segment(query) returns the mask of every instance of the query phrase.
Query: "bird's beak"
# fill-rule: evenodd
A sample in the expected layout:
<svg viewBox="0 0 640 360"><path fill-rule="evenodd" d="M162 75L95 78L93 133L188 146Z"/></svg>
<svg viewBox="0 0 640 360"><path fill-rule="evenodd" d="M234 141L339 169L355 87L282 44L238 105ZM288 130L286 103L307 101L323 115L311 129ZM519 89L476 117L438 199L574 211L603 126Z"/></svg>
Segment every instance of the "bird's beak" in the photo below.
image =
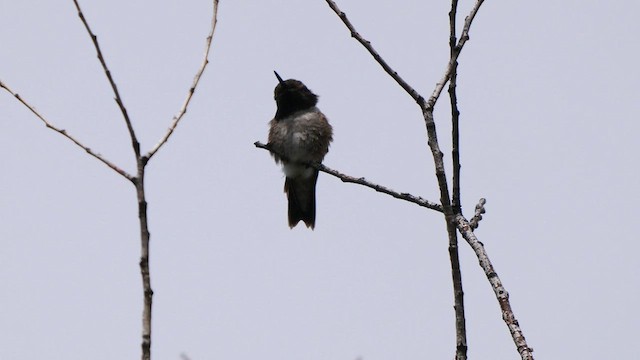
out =
<svg viewBox="0 0 640 360"><path fill-rule="evenodd" d="M283 85L284 81L276 71L274 71L274 73L278 80L281 85L282 83Z"/></svg>

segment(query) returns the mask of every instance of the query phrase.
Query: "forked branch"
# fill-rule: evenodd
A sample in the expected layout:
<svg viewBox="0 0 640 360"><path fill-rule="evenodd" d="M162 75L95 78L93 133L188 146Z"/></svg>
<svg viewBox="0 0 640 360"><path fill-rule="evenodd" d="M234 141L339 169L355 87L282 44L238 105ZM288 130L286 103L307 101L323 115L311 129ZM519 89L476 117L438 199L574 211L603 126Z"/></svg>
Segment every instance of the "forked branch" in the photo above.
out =
<svg viewBox="0 0 640 360"><path fill-rule="evenodd" d="M451 245L453 238L452 231L458 230L474 249L493 288L503 312L503 318L508 327L522 359L533 359L530 349L527 345L513 314L506 293L492 266L490 266L490 273L486 266L489 262L484 249L478 251L480 242L476 240L471 227L457 210L455 214L451 204L442 152L439 147L433 113L434 107L444 87L456 70L457 61L462 49L469 38L469 32L472 22L484 0L477 0L469 14L466 18L460 38L455 45L451 47L450 58L444 73L431 95L427 101L412 87L393 70L367 40L362 37L348 19L345 13L340 10L333 0L326 0L331 9L338 15L356 40L362 44L373 57L382 67L418 104L422 110L428 136L428 144L432 153L441 197L441 203L447 224L447 228ZM465 355L457 352L456 357ZM475 238L475 242L470 240ZM455 8L455 2L452 7Z"/></svg>

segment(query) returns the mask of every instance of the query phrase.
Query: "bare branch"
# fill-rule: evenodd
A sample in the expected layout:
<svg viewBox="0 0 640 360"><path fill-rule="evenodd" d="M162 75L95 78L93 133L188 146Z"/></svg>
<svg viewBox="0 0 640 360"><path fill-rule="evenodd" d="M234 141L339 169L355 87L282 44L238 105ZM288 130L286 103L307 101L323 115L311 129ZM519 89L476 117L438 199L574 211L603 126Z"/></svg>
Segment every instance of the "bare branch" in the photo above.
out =
<svg viewBox="0 0 640 360"><path fill-rule="evenodd" d="M411 86L404 80L400 76L396 71L392 69L373 47L370 42L362 37L356 30L347 17L346 13L340 10L335 2L331 0L325 0L330 7L340 18L349 30L351 32L351 36L363 45L366 49L381 66L420 106L423 107L425 103L424 98Z"/></svg>
<svg viewBox="0 0 640 360"><path fill-rule="evenodd" d="M472 218L469 222L472 230L475 230L479 225L480 220L482 220L482 216L485 212L485 210L484 206L486 203L486 199L482 198L481 198L475 208L475 212L473 217Z"/></svg>
<svg viewBox="0 0 640 360"><path fill-rule="evenodd" d="M459 116L460 114L457 103L457 94L456 90L457 84L457 68L458 64L456 60L453 66L448 89L450 100L452 119L452 151L453 173L452 179L453 185L453 192L452 205L455 213L461 213L460 173L461 166L460 162L459 125ZM450 48L450 56L453 57L456 50L456 30L457 0L452 0L452 7L449 14L450 22L450 36L449 40Z"/></svg>
<svg viewBox="0 0 640 360"><path fill-rule="evenodd" d="M213 0L213 12L210 31L206 39L204 58L201 65L196 74L182 106L177 115L173 117L173 120L165 135L161 139L145 156L147 160L151 158L168 140L173 133L179 122L187 111L187 108L195 91L201 77L209 61L208 59L211 46L212 40L217 23L218 0Z"/></svg>
<svg viewBox="0 0 640 360"><path fill-rule="evenodd" d="M484 271L493 289L496 296L502 312L502 317L508 328L522 360L533 360L532 350L527 344L524 335L521 330L519 324L514 315L509 300L509 294L503 286L501 281L486 253L484 246L476 237L472 229L470 224L462 215L458 214L455 219L457 228L464 238L469 244L475 252L481 267Z"/></svg>
<svg viewBox="0 0 640 360"><path fill-rule="evenodd" d="M466 323L464 303L464 295L461 276L460 263L458 249L458 238L455 229L448 230L449 238L449 251L454 292L454 301L456 337L456 360L466 360L468 347L466 333ZM457 78L457 61L454 65L449 84L449 91L452 115L452 134L453 188L452 209L453 213L461 213L460 188L460 178L459 135L459 112L457 106L456 82ZM450 35L449 39L450 49L450 57L453 57L456 47L456 23L458 0L452 0L449 14L450 26ZM453 226L448 223L448 229Z"/></svg>
<svg viewBox="0 0 640 360"><path fill-rule="evenodd" d="M46 127L60 134L70 140L89 154L102 162L110 168L130 181L135 181L134 177L123 170L113 163L83 144L78 140L69 134L68 134L66 130L58 128L52 124L31 105L18 94L13 91L4 83L0 80L0 87L4 89L12 95L42 121Z"/></svg>
<svg viewBox="0 0 640 360"><path fill-rule="evenodd" d="M391 196L400 199L440 212L442 212L442 206L438 204L422 198L422 197L415 196L408 193L400 193L383 186L368 181L362 177L358 178L347 175L332 169L322 164L313 163L309 163L305 165L311 166L323 172L338 178L345 183L352 183L357 184L374 189L374 190ZM275 152L266 144L255 142L254 144L256 147L264 149L276 154L282 158L283 156Z"/></svg>
<svg viewBox="0 0 640 360"><path fill-rule="evenodd" d="M433 109L444 87L451 76L457 64L457 60L465 44L469 39L469 32L472 22L484 0L477 0L469 15L465 18L465 22L461 36L455 48L451 55L450 59L444 74L441 79L437 84L432 94L426 104L426 108Z"/></svg>
<svg viewBox="0 0 640 360"><path fill-rule="evenodd" d="M388 188L368 181L363 177L358 178L346 175L330 168L329 168L322 164L316 164L318 170L334 176L346 183L352 183L362 185L373 189L378 192L384 193L393 197L417 204L417 205L431 209L442 213L442 208L440 204L435 203L418 196L415 196L409 193L400 193Z"/></svg>
<svg viewBox="0 0 640 360"><path fill-rule="evenodd" d="M457 46L459 52L464 45L469 39L469 33L471 25L478 11L484 0L477 0L476 4L475 4L470 13L465 19L465 24L464 24L462 33Z"/></svg>
<svg viewBox="0 0 640 360"><path fill-rule="evenodd" d="M96 50L98 58L115 95L115 100L124 118L129 133L136 158L140 158L140 146L138 141L126 108L119 93L117 86L106 63L102 53L96 36L92 31L81 9L77 0L73 0L81 20L90 36Z"/></svg>

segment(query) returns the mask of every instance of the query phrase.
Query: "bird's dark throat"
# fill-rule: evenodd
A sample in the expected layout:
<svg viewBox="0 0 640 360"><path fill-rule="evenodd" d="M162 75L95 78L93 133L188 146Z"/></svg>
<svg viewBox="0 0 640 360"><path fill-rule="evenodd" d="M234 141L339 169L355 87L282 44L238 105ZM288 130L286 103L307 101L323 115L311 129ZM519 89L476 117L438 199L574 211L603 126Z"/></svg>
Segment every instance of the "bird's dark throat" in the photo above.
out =
<svg viewBox="0 0 640 360"><path fill-rule="evenodd" d="M314 107L318 101L318 97L307 89L301 90L290 90L283 93L276 97L277 111L275 115L275 119L278 120L282 119L296 112Z"/></svg>

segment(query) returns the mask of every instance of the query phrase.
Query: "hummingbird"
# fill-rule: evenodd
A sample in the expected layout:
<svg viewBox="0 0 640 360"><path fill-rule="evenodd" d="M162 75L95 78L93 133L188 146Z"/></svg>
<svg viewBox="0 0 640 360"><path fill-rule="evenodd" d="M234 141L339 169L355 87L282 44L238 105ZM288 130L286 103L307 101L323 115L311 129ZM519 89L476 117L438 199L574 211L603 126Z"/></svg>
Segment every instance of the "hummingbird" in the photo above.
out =
<svg viewBox="0 0 640 360"><path fill-rule="evenodd" d="M318 101L318 96L311 91L300 81L293 79L283 80L278 73L274 71L278 83L274 90L274 97L277 107L276 114L269 124L268 145L272 151L272 155L276 163L281 163L285 177L284 191L287 195L288 201L288 222L291 229L302 220L308 228L314 229L315 225L315 192L319 171L307 164L311 162L321 163L328 150L333 137L333 130L326 117L316 106Z"/></svg>

